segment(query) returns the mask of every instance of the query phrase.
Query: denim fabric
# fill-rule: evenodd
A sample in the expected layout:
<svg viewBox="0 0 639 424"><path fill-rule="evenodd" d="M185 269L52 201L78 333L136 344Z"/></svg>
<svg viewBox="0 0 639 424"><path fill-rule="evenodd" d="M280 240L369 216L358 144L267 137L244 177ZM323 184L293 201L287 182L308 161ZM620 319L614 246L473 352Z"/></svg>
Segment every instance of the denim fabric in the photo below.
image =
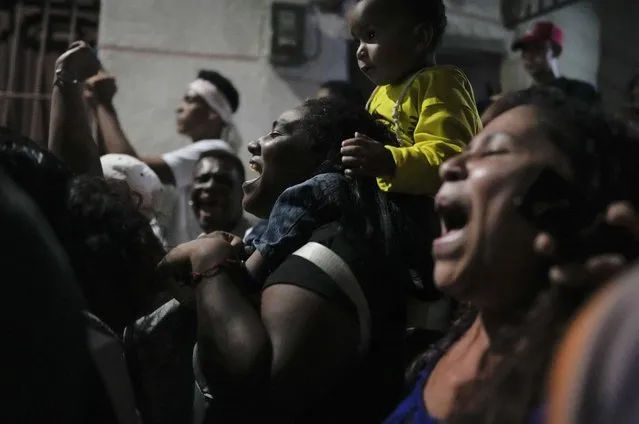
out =
<svg viewBox="0 0 639 424"><path fill-rule="evenodd" d="M266 229L268 225L268 219L260 219L247 233L243 241L245 246L245 252L247 257L256 251L255 244L260 238L262 234Z"/></svg>
<svg viewBox="0 0 639 424"><path fill-rule="evenodd" d="M325 224L339 219L345 209L350 209L349 195L350 189L348 180L343 175L336 173L324 173L316 176L300 184L289 188L282 193L276 202L266 223L256 227L247 239L247 245L258 250L264 258L268 270L272 270L280 264L286 257L305 244L311 236L314 230Z"/></svg>

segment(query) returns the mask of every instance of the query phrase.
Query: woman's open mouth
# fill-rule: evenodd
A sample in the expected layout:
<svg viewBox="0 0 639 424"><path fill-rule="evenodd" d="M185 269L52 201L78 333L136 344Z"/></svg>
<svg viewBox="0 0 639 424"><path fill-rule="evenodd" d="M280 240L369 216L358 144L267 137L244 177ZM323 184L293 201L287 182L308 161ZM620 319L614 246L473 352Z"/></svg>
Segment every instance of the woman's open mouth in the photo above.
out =
<svg viewBox="0 0 639 424"><path fill-rule="evenodd" d="M249 161L249 168L257 173L261 175L263 167L261 157L257 156L253 156Z"/></svg>
<svg viewBox="0 0 639 424"><path fill-rule="evenodd" d="M455 200L444 199L436 201L436 211L440 217L441 233L440 237L435 240L433 244L434 253L443 253L455 250L463 240L466 232L466 228L469 218L469 206L463 202Z"/></svg>
<svg viewBox="0 0 639 424"><path fill-rule="evenodd" d="M253 183L260 179L263 171L263 164L262 160L260 156L253 156L249 161L249 168L253 171L257 173L258 175L257 177L251 180L247 180L244 184L245 185Z"/></svg>
<svg viewBox="0 0 639 424"><path fill-rule="evenodd" d="M441 218L441 232L442 236L454 231L458 231L462 229L466 226L468 219L468 212L466 207L459 203L451 203L447 205L438 207L437 211Z"/></svg>

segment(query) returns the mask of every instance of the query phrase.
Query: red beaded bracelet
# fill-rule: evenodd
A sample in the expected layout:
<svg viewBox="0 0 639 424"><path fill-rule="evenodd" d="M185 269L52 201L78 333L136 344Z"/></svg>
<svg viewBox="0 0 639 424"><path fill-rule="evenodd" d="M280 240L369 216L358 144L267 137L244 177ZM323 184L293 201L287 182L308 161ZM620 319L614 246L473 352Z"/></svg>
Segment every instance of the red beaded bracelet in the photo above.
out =
<svg viewBox="0 0 639 424"><path fill-rule="evenodd" d="M212 277L223 271L227 270L230 268L235 268L243 265L243 261L231 260L225 260L215 265L207 270L203 272L191 272L191 282L193 286L195 286L200 283L203 279Z"/></svg>

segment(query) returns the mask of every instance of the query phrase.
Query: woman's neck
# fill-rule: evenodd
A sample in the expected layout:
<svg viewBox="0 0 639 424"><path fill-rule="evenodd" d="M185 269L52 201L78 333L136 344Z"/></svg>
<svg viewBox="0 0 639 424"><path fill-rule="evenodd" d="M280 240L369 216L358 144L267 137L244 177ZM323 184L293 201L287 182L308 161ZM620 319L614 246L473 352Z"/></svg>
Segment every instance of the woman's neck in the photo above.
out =
<svg viewBox="0 0 639 424"><path fill-rule="evenodd" d="M486 339L490 345L493 345L498 336L498 334L503 333L503 330L518 326L521 322L523 318L518 310L510 310L506 311L483 309L478 312L476 321L473 325L473 328L476 324L478 327L477 331L481 333Z"/></svg>
<svg viewBox="0 0 639 424"><path fill-rule="evenodd" d="M486 313L486 311L480 311L477 315L474 321L468 329L448 353L453 361L459 364L465 363L470 364L475 373L481 372L481 366L479 365L483 358L487 358L485 355L490 349L498 333L504 328L509 325L507 320L502 319L503 315L499 314ZM497 357L490 357L489 361L499 360ZM477 378L476 374L473 378Z"/></svg>
<svg viewBox="0 0 639 424"><path fill-rule="evenodd" d="M490 345L490 334L486 326L485 320L483 318L479 313L473 323L466 332L467 341L469 349L476 350L478 349L483 351L487 350Z"/></svg>

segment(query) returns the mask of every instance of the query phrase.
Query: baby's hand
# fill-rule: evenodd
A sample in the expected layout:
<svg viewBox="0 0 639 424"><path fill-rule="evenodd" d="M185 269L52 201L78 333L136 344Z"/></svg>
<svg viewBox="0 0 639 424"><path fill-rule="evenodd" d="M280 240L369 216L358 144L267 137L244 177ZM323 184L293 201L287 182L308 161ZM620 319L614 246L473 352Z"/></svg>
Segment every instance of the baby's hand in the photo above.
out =
<svg viewBox="0 0 639 424"><path fill-rule="evenodd" d="M342 163L346 169L346 175L353 174L374 177L391 177L395 175L396 166L391 152L385 148L383 144L376 141L360 133L355 133L355 137L342 142L342 147L340 152L342 156Z"/></svg>

